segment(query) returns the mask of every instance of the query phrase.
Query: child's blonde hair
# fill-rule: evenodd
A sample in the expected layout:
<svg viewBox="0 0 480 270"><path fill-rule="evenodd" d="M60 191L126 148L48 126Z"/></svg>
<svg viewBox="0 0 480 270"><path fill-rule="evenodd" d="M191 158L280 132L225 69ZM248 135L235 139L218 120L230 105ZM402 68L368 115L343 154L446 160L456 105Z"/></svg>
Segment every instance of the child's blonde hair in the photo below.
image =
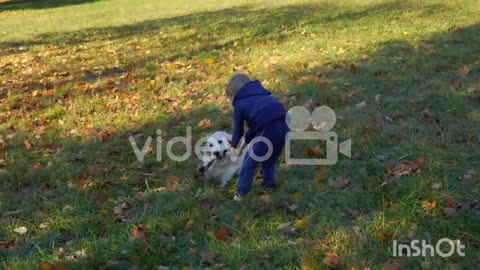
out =
<svg viewBox="0 0 480 270"><path fill-rule="evenodd" d="M243 73L235 73L230 79L226 87L225 91L228 98L233 99L233 98L238 91L247 83L253 80L249 78L249 76Z"/></svg>

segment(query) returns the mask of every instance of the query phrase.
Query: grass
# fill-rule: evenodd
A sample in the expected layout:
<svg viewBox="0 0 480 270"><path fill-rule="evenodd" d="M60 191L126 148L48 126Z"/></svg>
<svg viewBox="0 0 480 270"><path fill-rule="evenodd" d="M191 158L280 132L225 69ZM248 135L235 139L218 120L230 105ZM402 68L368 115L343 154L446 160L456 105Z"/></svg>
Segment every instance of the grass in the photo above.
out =
<svg viewBox="0 0 480 270"><path fill-rule="evenodd" d="M388 260L395 260L405 269L418 269L429 264L431 269L473 269L479 266L479 198L480 50L479 4L475 1L261 1L207 1L186 3L148 0L147 1L6 1L0 2L0 253L1 269L53 269L53 265L74 269L152 269L156 267L228 269L329 269L324 261L329 251L339 255L338 269L382 269ZM287 107L329 105L338 115L336 130L340 140L353 139L353 159L341 157L336 165L327 168L279 166L278 173L279 190L261 197L258 181L252 194L239 203L232 202L234 183L222 192L213 185L193 179L198 161L193 158L181 163L155 160L155 146L142 163L137 161L127 138L134 133L141 146L148 136L157 137L156 130L161 128L164 140L185 134L186 126L193 126L193 141L215 130L231 130L231 108L222 93L227 79L233 71L246 71L263 82ZM433 243L444 237L459 239L466 244L466 257L393 258L393 239L407 243L415 238ZM389 169L407 160L415 160L423 156L427 160L421 172L384 181ZM309 220L296 235L285 234L277 228L281 223ZM328 185L328 178L348 177L351 184L342 190ZM443 212L448 205L460 208L454 216ZM215 254L213 264L202 258L201 253ZM147 239L131 241L132 234L142 237L141 223ZM24 235L13 231L22 225L28 229ZM220 230L223 226L227 231L223 242ZM431 210L425 201L437 203ZM412 236L412 223L418 227ZM367 107L356 106L365 100ZM200 124L205 119L212 124Z"/></svg>

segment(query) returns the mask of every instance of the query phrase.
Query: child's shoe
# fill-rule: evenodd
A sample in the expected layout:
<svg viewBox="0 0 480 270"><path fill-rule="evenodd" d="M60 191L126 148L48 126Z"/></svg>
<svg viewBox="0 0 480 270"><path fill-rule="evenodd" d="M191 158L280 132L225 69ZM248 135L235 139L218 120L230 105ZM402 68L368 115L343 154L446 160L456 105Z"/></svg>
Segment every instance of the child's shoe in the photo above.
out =
<svg viewBox="0 0 480 270"><path fill-rule="evenodd" d="M233 200L236 201L240 201L242 196L240 194L236 194L235 196L234 194Z"/></svg>

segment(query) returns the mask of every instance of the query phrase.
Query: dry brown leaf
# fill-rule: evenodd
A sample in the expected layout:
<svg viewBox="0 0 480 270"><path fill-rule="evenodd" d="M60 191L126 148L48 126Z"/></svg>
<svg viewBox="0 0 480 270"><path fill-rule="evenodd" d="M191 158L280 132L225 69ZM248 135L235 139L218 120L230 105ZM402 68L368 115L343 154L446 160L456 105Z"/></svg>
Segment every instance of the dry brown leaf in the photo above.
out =
<svg viewBox="0 0 480 270"><path fill-rule="evenodd" d="M319 148L321 147L316 146L318 147L310 147L304 148L303 153L311 157L323 158L324 157L324 153L322 149Z"/></svg>
<svg viewBox="0 0 480 270"><path fill-rule="evenodd" d="M454 207L455 203L455 200L452 198L447 198L446 202L446 206L449 207Z"/></svg>
<svg viewBox="0 0 480 270"><path fill-rule="evenodd" d="M219 241L224 242L225 240L225 239L227 232L226 228L223 226L221 226L218 230L214 232L215 238Z"/></svg>
<svg viewBox="0 0 480 270"><path fill-rule="evenodd" d="M25 138L24 143L25 147L29 150L32 148L32 144L26 139Z"/></svg>
<svg viewBox="0 0 480 270"><path fill-rule="evenodd" d="M398 177L400 177L404 175L409 175L415 172L420 172L422 167L423 166L425 162L425 158L423 157L418 157L420 158L416 161L406 161L398 165L397 165L396 169L393 172L393 176Z"/></svg>
<svg viewBox="0 0 480 270"><path fill-rule="evenodd" d="M39 266L39 269L42 270L52 270L54 266L53 264L47 261L42 262Z"/></svg>

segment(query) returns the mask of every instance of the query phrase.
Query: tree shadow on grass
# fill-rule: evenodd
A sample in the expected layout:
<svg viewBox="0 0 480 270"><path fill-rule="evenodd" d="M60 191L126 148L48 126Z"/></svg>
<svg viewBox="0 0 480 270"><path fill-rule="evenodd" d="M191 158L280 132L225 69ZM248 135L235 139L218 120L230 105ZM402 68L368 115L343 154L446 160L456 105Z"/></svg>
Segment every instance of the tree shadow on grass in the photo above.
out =
<svg viewBox="0 0 480 270"><path fill-rule="evenodd" d="M36 9L45 9L62 7L66 6L83 4L97 1L99 0L8 0L4 1L0 1L0 12L9 11L21 10Z"/></svg>

